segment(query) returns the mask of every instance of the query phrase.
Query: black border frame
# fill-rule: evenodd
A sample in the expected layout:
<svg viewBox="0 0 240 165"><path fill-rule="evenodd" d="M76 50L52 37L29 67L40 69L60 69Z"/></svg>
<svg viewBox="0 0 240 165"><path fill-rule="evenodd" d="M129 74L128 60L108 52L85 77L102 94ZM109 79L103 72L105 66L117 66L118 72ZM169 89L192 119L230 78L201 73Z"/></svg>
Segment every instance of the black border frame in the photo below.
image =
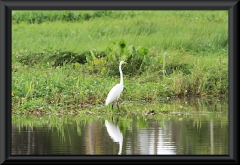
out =
<svg viewBox="0 0 240 165"><path fill-rule="evenodd" d="M221 164L238 164L238 160L237 135L238 130L237 117L238 112L237 105L237 56L239 52L237 48L239 36L238 38L239 21L237 17L239 13L239 0L172 0L128 1L121 1L117 0L113 1L84 0L79 1L75 0L67 0L63 1L47 0L0 0L0 164L31 164L48 163L67 164L91 162L97 163L101 162L105 164L109 163L132 162L141 164L144 163L182 163L187 164L200 163ZM185 156L126 156L121 155L117 156L11 156L11 75L11 10L73 10L75 9L83 9L87 10L92 9L132 10L228 10L229 14L229 95L229 155L213 156L208 155L204 156L193 155Z"/></svg>

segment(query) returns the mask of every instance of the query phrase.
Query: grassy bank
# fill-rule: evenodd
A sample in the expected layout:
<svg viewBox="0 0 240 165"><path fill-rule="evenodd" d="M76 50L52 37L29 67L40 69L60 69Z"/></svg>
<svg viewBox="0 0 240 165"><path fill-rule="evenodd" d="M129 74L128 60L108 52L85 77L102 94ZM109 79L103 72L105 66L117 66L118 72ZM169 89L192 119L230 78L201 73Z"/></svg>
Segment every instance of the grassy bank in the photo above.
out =
<svg viewBox="0 0 240 165"><path fill-rule="evenodd" d="M129 63L123 67L125 89L121 97L121 101L158 100L165 100L169 97L176 96L228 96L228 16L226 11L116 11L112 12L96 11L58 11L54 12L40 11L36 12L16 11L13 14L12 37L12 74L13 110L29 110L36 109L55 110L59 108L66 108L73 107L81 109L90 109L86 104L102 105L109 91L119 80L118 64L121 59Z"/></svg>
<svg viewBox="0 0 240 165"><path fill-rule="evenodd" d="M180 120L183 118L195 118L195 115L206 115L211 114L220 115L224 115L224 118L228 116L228 100L223 98L214 98L208 99L194 98L194 99L186 97L182 99L176 98L159 101L146 102L140 101L125 102L120 105L120 110L118 110L115 107L114 110L103 105L83 105L83 107L66 106L64 107L52 107L48 104L48 108L36 108L32 106L34 108L22 109L17 109L13 111L13 115L27 116L42 118L47 115L51 118L57 118L61 119L68 115L71 118L76 118L80 117L84 120L95 120L99 118L104 119L104 118L109 120L113 117L115 118L119 117L124 119L124 121L131 120L132 116L136 116L146 119L153 118L159 120L173 116L177 116Z"/></svg>

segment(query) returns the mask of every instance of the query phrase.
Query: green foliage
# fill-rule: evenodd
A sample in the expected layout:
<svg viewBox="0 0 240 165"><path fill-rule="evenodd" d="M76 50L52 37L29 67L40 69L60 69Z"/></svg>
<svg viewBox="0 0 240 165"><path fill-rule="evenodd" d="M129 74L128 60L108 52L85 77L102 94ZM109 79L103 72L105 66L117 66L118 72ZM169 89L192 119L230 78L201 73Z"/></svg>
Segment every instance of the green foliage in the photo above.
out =
<svg viewBox="0 0 240 165"><path fill-rule="evenodd" d="M75 63L84 64L88 62L89 61L93 61L93 57L95 60L96 58L92 51L86 51L80 54L78 53L67 51L54 51L52 52L48 51L44 51L40 53L36 52L29 52L26 50L20 50L20 51L15 53L14 61L15 60L23 64L24 65L33 66L37 64L44 65L50 65L49 62L51 62L51 66L62 66L64 62L65 63ZM105 56L105 52L100 52L101 56Z"/></svg>
<svg viewBox="0 0 240 165"><path fill-rule="evenodd" d="M124 12L119 12L108 10L109 11L104 10L94 11L55 11L54 10L48 11L36 11L32 10L34 11L13 11L12 18L13 23L22 23L22 22L30 24L40 24L44 22L49 22L64 21L68 22L81 21L86 21L91 20L97 18L115 18L130 17L134 17L135 14L132 12L122 13Z"/></svg>
<svg viewBox="0 0 240 165"><path fill-rule="evenodd" d="M128 65L123 65L124 83L125 88L121 97L122 101L137 100L144 100L151 101L176 96L208 95L217 96L228 96L228 46L227 13L223 11L101 11L13 11L12 49L12 80L13 104L15 108L22 107L28 109L35 105L46 108L48 105L53 112L61 107L72 107L72 109L85 104L103 104L107 94L114 85L119 82L119 72L118 67L121 60L127 61Z"/></svg>

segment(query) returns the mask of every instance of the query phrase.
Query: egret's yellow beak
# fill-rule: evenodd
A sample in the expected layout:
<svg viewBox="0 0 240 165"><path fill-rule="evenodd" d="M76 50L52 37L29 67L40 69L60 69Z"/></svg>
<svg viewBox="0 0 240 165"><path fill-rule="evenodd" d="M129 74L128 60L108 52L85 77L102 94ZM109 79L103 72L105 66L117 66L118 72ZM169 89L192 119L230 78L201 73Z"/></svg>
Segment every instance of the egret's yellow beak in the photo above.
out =
<svg viewBox="0 0 240 165"><path fill-rule="evenodd" d="M129 64L126 62L124 62L124 64Z"/></svg>

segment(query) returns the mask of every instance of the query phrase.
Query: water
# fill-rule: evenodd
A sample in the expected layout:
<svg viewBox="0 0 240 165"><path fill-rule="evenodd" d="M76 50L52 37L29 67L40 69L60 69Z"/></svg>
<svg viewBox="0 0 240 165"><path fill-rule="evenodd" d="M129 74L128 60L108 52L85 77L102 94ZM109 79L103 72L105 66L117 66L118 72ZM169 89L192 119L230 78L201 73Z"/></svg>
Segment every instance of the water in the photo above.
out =
<svg viewBox="0 0 240 165"><path fill-rule="evenodd" d="M70 116L66 116L58 118L53 118L48 116L44 116L39 118L32 116L21 118L18 116L13 116L12 133L12 154L15 155L119 155L195 155L223 155L228 154L228 124L227 103L218 102L217 104L207 105L212 110L206 111L201 111L201 107L191 106L200 109L194 112L194 115L174 113L170 114L138 115L133 115L123 116L119 115L109 116L105 118L100 116L96 117Z"/></svg>

